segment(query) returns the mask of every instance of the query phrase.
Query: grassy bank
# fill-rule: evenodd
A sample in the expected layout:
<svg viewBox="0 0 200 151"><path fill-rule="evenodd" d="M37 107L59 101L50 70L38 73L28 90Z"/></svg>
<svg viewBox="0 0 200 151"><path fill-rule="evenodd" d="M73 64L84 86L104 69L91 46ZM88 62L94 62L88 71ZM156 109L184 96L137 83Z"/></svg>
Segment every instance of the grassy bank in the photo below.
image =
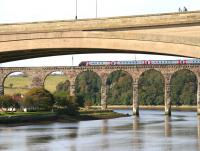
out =
<svg viewBox="0 0 200 151"><path fill-rule="evenodd" d="M108 119L121 117L130 116L128 115L127 115L115 112L112 110L104 110L106 111L102 110L82 110L84 111L80 111L80 118L83 119L88 119L86 118L91 119L95 119L93 120L100 119Z"/></svg>
<svg viewBox="0 0 200 151"><path fill-rule="evenodd" d="M129 116L127 115L114 112L111 110L104 110L106 111L98 110L81 110L79 115L74 116L66 115L62 114L62 115L54 113L55 112L25 112L7 113L0 113L0 124L28 124L40 122L51 122L60 121L64 122L71 121L92 120L107 119L115 118Z"/></svg>
<svg viewBox="0 0 200 151"><path fill-rule="evenodd" d="M7 77L4 84L5 87L4 92L5 90L5 94L7 94L11 95L17 93L25 94L29 89L31 85L32 81L31 77L16 77L11 76ZM60 82L65 82L63 81L67 80L67 76L62 76L64 75L59 76L55 76L49 75L46 79L44 84L46 89L53 93L56 89L56 85ZM9 86L12 84L12 87Z"/></svg>
<svg viewBox="0 0 200 151"><path fill-rule="evenodd" d="M51 112L17 112L15 113L1 113L0 116L0 124L12 124L29 123L35 122L46 121L54 120L58 117L57 116L55 113Z"/></svg>
<svg viewBox="0 0 200 151"><path fill-rule="evenodd" d="M196 111L197 109L197 107L196 106L192 106L184 105L182 106L172 106L172 110L179 111ZM149 110L164 110L164 106L141 106L143 105L139 106L140 109ZM132 109L132 106L120 105L112 105L108 106L108 109Z"/></svg>

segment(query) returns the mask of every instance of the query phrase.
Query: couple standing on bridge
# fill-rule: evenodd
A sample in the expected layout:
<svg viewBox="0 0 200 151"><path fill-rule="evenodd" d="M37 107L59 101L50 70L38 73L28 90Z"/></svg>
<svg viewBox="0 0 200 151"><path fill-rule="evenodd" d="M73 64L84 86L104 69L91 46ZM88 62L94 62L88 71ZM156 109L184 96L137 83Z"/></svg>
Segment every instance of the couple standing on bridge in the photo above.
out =
<svg viewBox="0 0 200 151"><path fill-rule="evenodd" d="M188 11L186 7L184 6L182 10L179 6L179 12L187 12Z"/></svg>

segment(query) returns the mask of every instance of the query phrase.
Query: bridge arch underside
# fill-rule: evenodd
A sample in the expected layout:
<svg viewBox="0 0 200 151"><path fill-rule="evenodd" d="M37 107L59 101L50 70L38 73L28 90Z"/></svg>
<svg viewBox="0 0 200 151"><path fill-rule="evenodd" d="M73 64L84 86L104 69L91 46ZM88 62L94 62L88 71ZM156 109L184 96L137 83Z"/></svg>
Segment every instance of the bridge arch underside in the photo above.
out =
<svg viewBox="0 0 200 151"><path fill-rule="evenodd" d="M78 74L75 79L75 95L77 98L78 102L80 106L84 106L89 103L91 103L95 105L101 105L101 94L102 80L100 76L95 71L85 70L87 71L83 71Z"/></svg>
<svg viewBox="0 0 200 151"><path fill-rule="evenodd" d="M126 39L110 38L94 38L83 37L79 38L53 38L29 39L25 39L21 40L17 39L9 41L0 41L0 62L14 61L16 60L34 58L40 57L51 56L71 54L96 53L140 53L155 54L172 55L177 56L200 57L200 47L195 45L189 44L155 41Z"/></svg>
<svg viewBox="0 0 200 151"><path fill-rule="evenodd" d="M138 83L138 103L141 105L164 105L164 90L165 80L163 74L159 71L154 69L150 69L145 71L140 75Z"/></svg>
<svg viewBox="0 0 200 151"><path fill-rule="evenodd" d="M25 94L29 89L31 85L31 79L30 75L29 75L24 71L19 71L21 70L17 71L18 70L10 72L9 72L4 75L2 81L2 89L0 93L1 95L6 94L12 95L15 94L19 93L20 94Z"/></svg>
<svg viewBox="0 0 200 151"><path fill-rule="evenodd" d="M196 73L188 69L182 69L173 73L173 74L170 81L170 90L171 104L174 105L196 105L197 103L197 95L198 79Z"/></svg>
<svg viewBox="0 0 200 151"><path fill-rule="evenodd" d="M133 79L131 75L131 74L124 70L116 70L112 72L108 75L106 82L106 85L108 85L107 94L107 104L110 105L132 105L133 103Z"/></svg>
<svg viewBox="0 0 200 151"><path fill-rule="evenodd" d="M54 70L56 71L52 71L46 74L44 78L42 83L43 83L44 88L51 92L51 93L55 93L57 91L66 91L66 93L69 93L70 89L69 88L70 82L67 75L62 71L58 70L59 71Z"/></svg>

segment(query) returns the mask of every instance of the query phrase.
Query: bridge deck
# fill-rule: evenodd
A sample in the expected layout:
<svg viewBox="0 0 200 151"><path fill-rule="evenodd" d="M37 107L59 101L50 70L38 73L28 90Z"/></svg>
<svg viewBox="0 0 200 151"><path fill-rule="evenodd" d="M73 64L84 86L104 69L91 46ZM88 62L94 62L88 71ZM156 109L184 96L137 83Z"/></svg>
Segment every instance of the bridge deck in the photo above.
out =
<svg viewBox="0 0 200 151"><path fill-rule="evenodd" d="M163 27L170 26L185 26L189 24L199 24L200 22L200 11L193 11L189 12L175 13L155 14L145 15L134 16L130 16L106 18L91 19L69 20L56 21L38 22L23 23L7 24L0 24L0 34L27 33L31 33L58 31L81 31L90 30L88 31L95 30L119 30L123 29L123 30L128 28L141 29L154 27L158 28L158 26L165 26Z"/></svg>

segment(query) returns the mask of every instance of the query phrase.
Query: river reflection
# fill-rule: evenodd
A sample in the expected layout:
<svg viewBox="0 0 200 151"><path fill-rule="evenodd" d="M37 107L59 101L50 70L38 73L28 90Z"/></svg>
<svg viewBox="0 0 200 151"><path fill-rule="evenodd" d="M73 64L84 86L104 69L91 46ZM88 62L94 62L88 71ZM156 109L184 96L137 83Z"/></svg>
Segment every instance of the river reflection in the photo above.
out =
<svg viewBox="0 0 200 151"><path fill-rule="evenodd" d="M122 118L107 120L84 121L71 123L59 123L41 124L25 126L0 126L0 150L6 150L11 151L15 150L23 151L50 150L81 151L130 151L137 150L141 151L143 150L158 151L162 150L166 151L177 150L200 150L200 117L196 116L196 112L173 112L172 117L165 116L162 111L141 111L140 117L136 117L134 116ZM131 110L118 110L118 112L128 113L131 114Z"/></svg>
<svg viewBox="0 0 200 151"><path fill-rule="evenodd" d="M171 117L170 116L166 116L165 114L164 118L164 122L165 134L166 137L170 137L172 134L172 130L171 121Z"/></svg>
<svg viewBox="0 0 200 151"><path fill-rule="evenodd" d="M200 149L200 115L196 118L198 118L197 127L197 135L198 133L197 138L197 143L199 151Z"/></svg>

